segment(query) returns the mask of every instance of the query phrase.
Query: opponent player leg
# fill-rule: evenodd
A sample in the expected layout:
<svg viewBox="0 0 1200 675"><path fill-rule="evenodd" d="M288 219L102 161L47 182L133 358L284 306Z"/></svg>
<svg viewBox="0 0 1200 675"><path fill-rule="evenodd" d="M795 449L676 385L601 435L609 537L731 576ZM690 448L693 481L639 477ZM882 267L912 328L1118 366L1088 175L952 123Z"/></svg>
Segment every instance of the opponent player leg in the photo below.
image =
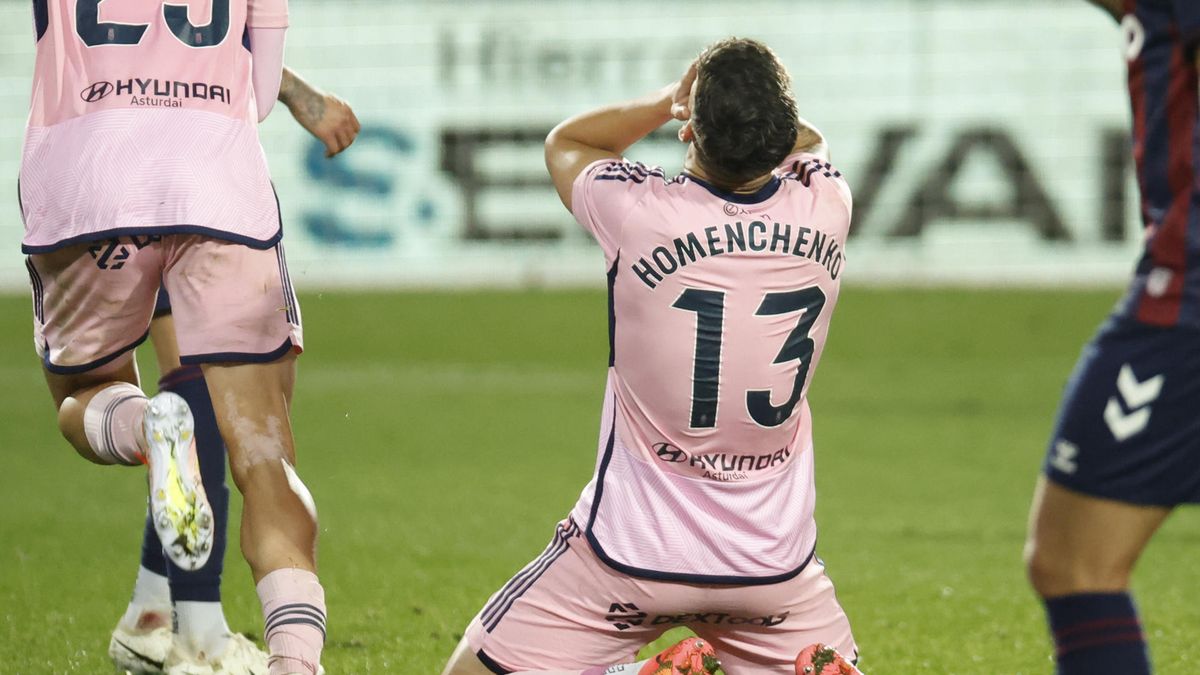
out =
<svg viewBox="0 0 1200 675"><path fill-rule="evenodd" d="M1027 569L1032 585L1044 602L1055 644L1059 675L1111 672L1147 675L1151 668L1145 637L1129 590L1131 574L1139 555L1174 505L1195 500L1194 486L1200 485L1200 463L1196 462L1200 423L1194 412L1200 404L1200 352L1195 331L1154 327L1123 320L1110 320L1086 347L1068 383L1033 504L1026 548Z"/></svg>
<svg viewBox="0 0 1200 675"><path fill-rule="evenodd" d="M1147 647L1138 615L1129 590L1131 573L1141 552L1169 513L1168 508L1136 505L1092 497L1069 490L1044 478L1039 479L1033 505L1026 551L1027 570L1034 589L1044 601L1055 644L1059 675L1080 675L1108 672L1148 675L1151 671Z"/></svg>

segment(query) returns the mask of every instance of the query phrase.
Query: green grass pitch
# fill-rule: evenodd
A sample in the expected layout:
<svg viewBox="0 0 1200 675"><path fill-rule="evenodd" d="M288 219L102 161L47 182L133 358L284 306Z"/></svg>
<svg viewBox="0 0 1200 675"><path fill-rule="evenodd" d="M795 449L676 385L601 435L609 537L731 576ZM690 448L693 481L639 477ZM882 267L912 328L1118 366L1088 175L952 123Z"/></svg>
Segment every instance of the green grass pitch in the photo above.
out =
<svg viewBox="0 0 1200 675"><path fill-rule="evenodd" d="M436 674L474 612L501 583L541 550L592 472L607 346L605 296L591 292L311 294L302 297L308 352L302 357L294 413L301 472L317 498L321 521L320 563L331 612L325 663L330 673ZM1024 582L1021 555L1028 501L1062 385L1083 343L1114 301L1116 292L1064 292L867 290L845 290L812 391L818 471L820 550L856 630L868 673L1034 674L1053 670L1040 609ZM0 300L0 673L110 673L105 653L109 632L126 604L138 561L144 494L140 471L96 467L81 460L56 435L53 410L31 347L27 297ZM1196 628L1200 623L1200 518L1186 510L1172 519L1150 547L1135 580L1160 673L1200 673ZM259 610L245 566L233 545L227 559L225 602L234 630L259 633Z"/></svg>

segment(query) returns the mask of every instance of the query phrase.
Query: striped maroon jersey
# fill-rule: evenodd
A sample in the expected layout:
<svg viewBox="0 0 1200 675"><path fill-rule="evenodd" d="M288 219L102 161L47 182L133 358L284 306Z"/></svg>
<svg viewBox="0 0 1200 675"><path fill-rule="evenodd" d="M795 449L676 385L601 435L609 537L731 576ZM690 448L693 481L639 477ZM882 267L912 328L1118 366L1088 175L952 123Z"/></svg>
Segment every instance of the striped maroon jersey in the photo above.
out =
<svg viewBox="0 0 1200 675"><path fill-rule="evenodd" d="M1122 26L1124 32L1133 123L1133 148L1145 235L1145 247L1127 296L1117 309L1118 316L1157 326L1200 325L1200 209L1198 107L1197 47L1200 43L1200 0L1126 0Z"/></svg>

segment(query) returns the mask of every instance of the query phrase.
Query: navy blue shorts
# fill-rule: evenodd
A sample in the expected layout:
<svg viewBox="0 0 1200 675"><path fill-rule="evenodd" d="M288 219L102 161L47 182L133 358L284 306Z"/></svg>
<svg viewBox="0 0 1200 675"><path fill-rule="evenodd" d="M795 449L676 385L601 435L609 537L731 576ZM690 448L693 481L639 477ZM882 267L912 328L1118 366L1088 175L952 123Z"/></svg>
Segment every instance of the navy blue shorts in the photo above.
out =
<svg viewBox="0 0 1200 675"><path fill-rule="evenodd" d="M1200 502L1200 330L1192 328L1162 328L1114 318L1109 320L1085 347L1067 386L1044 466L1045 474L1057 484L1089 495L1136 504L1166 506Z"/></svg>

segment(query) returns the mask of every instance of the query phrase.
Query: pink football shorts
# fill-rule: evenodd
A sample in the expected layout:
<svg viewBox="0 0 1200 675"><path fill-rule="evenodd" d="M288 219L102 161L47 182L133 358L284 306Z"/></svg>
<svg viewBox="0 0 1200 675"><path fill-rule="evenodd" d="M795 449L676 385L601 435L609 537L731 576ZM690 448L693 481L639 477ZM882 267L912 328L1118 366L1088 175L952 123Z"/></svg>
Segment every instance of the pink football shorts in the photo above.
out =
<svg viewBox="0 0 1200 675"><path fill-rule="evenodd" d="M822 562L814 555L798 575L787 581L765 585L702 585L637 578L614 570L598 558L575 522L562 521L547 549L496 592L467 628L467 643L489 669L499 674L527 670L572 670L632 662L638 650L672 628L685 626L714 645L727 675L794 675L794 662L801 649L818 642L834 647L849 659L857 659L857 649L846 617Z"/></svg>
<svg viewBox="0 0 1200 675"><path fill-rule="evenodd" d="M125 236L28 256L27 263L33 291L35 347L48 372L73 375L105 366L137 347L146 338L161 282L170 295L182 364L225 362L262 363L273 361L290 352L300 353L303 345L300 311L288 275L282 244L261 250L203 235Z"/></svg>

